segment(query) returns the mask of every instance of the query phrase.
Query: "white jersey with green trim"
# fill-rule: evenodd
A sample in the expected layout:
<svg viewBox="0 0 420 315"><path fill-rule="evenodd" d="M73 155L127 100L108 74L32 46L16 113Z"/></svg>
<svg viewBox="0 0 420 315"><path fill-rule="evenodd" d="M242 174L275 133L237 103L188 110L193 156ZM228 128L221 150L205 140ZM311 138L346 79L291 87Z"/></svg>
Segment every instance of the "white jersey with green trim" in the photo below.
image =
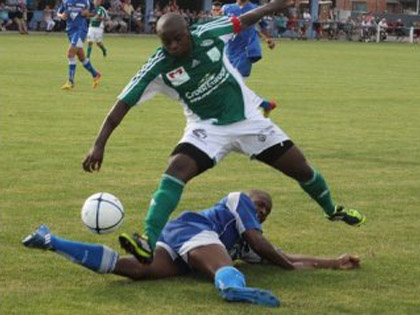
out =
<svg viewBox="0 0 420 315"><path fill-rule="evenodd" d="M109 16L106 9L102 6L100 6L95 9L95 16L90 19L89 27L102 28L103 30L104 26L104 20L109 19ZM100 17L101 19L97 18Z"/></svg>
<svg viewBox="0 0 420 315"><path fill-rule="evenodd" d="M188 57L177 59L171 56L162 48L158 48L155 54L149 59L132 79L117 98L131 106L141 103L151 98L157 93L165 94L181 102L184 106L188 124L197 121L219 125L227 125L256 116L261 114L258 107L263 100L245 85L240 74L230 63L225 53L225 45L240 29L240 23L238 18L222 17L191 29L192 50Z"/></svg>

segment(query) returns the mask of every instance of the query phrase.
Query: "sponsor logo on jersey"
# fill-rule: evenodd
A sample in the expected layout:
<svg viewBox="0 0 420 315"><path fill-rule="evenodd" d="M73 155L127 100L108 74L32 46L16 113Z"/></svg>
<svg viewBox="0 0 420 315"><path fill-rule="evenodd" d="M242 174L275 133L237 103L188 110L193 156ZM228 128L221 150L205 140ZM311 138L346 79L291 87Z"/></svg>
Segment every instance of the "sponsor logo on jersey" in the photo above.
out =
<svg viewBox="0 0 420 315"><path fill-rule="evenodd" d="M211 46L214 42L215 41L210 39L206 39L202 41L200 45L200 46L205 47Z"/></svg>
<svg viewBox="0 0 420 315"><path fill-rule="evenodd" d="M198 88L190 92L186 92L185 97L192 103L199 101L204 98L210 94L220 86L227 80L229 76L229 72L227 71L225 67L222 67L220 71L217 75L213 74L207 74L200 82Z"/></svg>
<svg viewBox="0 0 420 315"><path fill-rule="evenodd" d="M211 61L214 62L218 62L221 58L221 53L217 47L213 47L213 48L207 51L207 54Z"/></svg>
<svg viewBox="0 0 420 315"><path fill-rule="evenodd" d="M180 67L166 74L167 79L175 86L178 86L190 80L190 77L183 67Z"/></svg>

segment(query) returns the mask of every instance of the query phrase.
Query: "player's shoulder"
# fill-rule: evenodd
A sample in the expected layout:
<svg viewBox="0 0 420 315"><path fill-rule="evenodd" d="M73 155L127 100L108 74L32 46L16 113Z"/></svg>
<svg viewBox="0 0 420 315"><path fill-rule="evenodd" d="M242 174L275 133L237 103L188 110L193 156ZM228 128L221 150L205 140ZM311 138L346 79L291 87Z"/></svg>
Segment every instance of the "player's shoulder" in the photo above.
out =
<svg viewBox="0 0 420 315"><path fill-rule="evenodd" d="M211 37L218 36L214 34L213 34L216 30L216 34L220 28L225 27L231 23L230 21L230 17L224 16L221 17L218 17L204 23L195 25L193 28L190 28L191 34L194 36L201 37L199 38Z"/></svg>
<svg viewBox="0 0 420 315"><path fill-rule="evenodd" d="M165 65L168 58L162 47L158 47L155 52L156 53L152 54L144 65L141 70L142 72L159 71L158 69L159 69L164 65Z"/></svg>
<svg viewBox="0 0 420 315"><path fill-rule="evenodd" d="M230 192L225 198L225 203L228 208L232 211L237 211L238 207L245 206L252 208L254 208L254 205L252 201L248 195L242 192Z"/></svg>

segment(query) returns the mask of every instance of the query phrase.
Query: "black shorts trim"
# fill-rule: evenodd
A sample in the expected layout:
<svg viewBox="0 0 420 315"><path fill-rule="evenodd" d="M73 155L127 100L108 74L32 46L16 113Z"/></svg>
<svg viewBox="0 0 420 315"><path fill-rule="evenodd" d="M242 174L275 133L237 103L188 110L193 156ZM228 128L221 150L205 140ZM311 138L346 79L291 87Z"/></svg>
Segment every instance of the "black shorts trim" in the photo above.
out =
<svg viewBox="0 0 420 315"><path fill-rule="evenodd" d="M290 140L286 140L286 141L276 144L275 145L268 148L257 155L254 158L267 164L271 165L280 157L292 147L294 146L294 142Z"/></svg>
<svg viewBox="0 0 420 315"><path fill-rule="evenodd" d="M214 160L210 158L207 154L192 144L191 143L183 142L184 143L179 143L172 152L171 156L177 155L175 154L181 153L187 155L197 162L197 164L199 169L199 173L201 173L214 166L215 164Z"/></svg>

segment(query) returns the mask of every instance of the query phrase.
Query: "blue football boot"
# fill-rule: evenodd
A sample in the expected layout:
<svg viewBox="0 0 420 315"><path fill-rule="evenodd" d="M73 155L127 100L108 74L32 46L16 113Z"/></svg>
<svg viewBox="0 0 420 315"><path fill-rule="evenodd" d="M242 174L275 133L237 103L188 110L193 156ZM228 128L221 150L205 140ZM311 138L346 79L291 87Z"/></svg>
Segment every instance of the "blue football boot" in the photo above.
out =
<svg viewBox="0 0 420 315"><path fill-rule="evenodd" d="M49 227L44 224L42 224L36 231L32 233L27 236L22 240L22 244L27 247L32 248L42 249L46 250L51 249L51 236Z"/></svg>
<svg viewBox="0 0 420 315"><path fill-rule="evenodd" d="M258 288L236 287L228 287L222 290L219 290L219 293L225 300L233 302L247 302L264 306L272 307L276 307L280 306L280 300L274 295L270 291L264 290Z"/></svg>

